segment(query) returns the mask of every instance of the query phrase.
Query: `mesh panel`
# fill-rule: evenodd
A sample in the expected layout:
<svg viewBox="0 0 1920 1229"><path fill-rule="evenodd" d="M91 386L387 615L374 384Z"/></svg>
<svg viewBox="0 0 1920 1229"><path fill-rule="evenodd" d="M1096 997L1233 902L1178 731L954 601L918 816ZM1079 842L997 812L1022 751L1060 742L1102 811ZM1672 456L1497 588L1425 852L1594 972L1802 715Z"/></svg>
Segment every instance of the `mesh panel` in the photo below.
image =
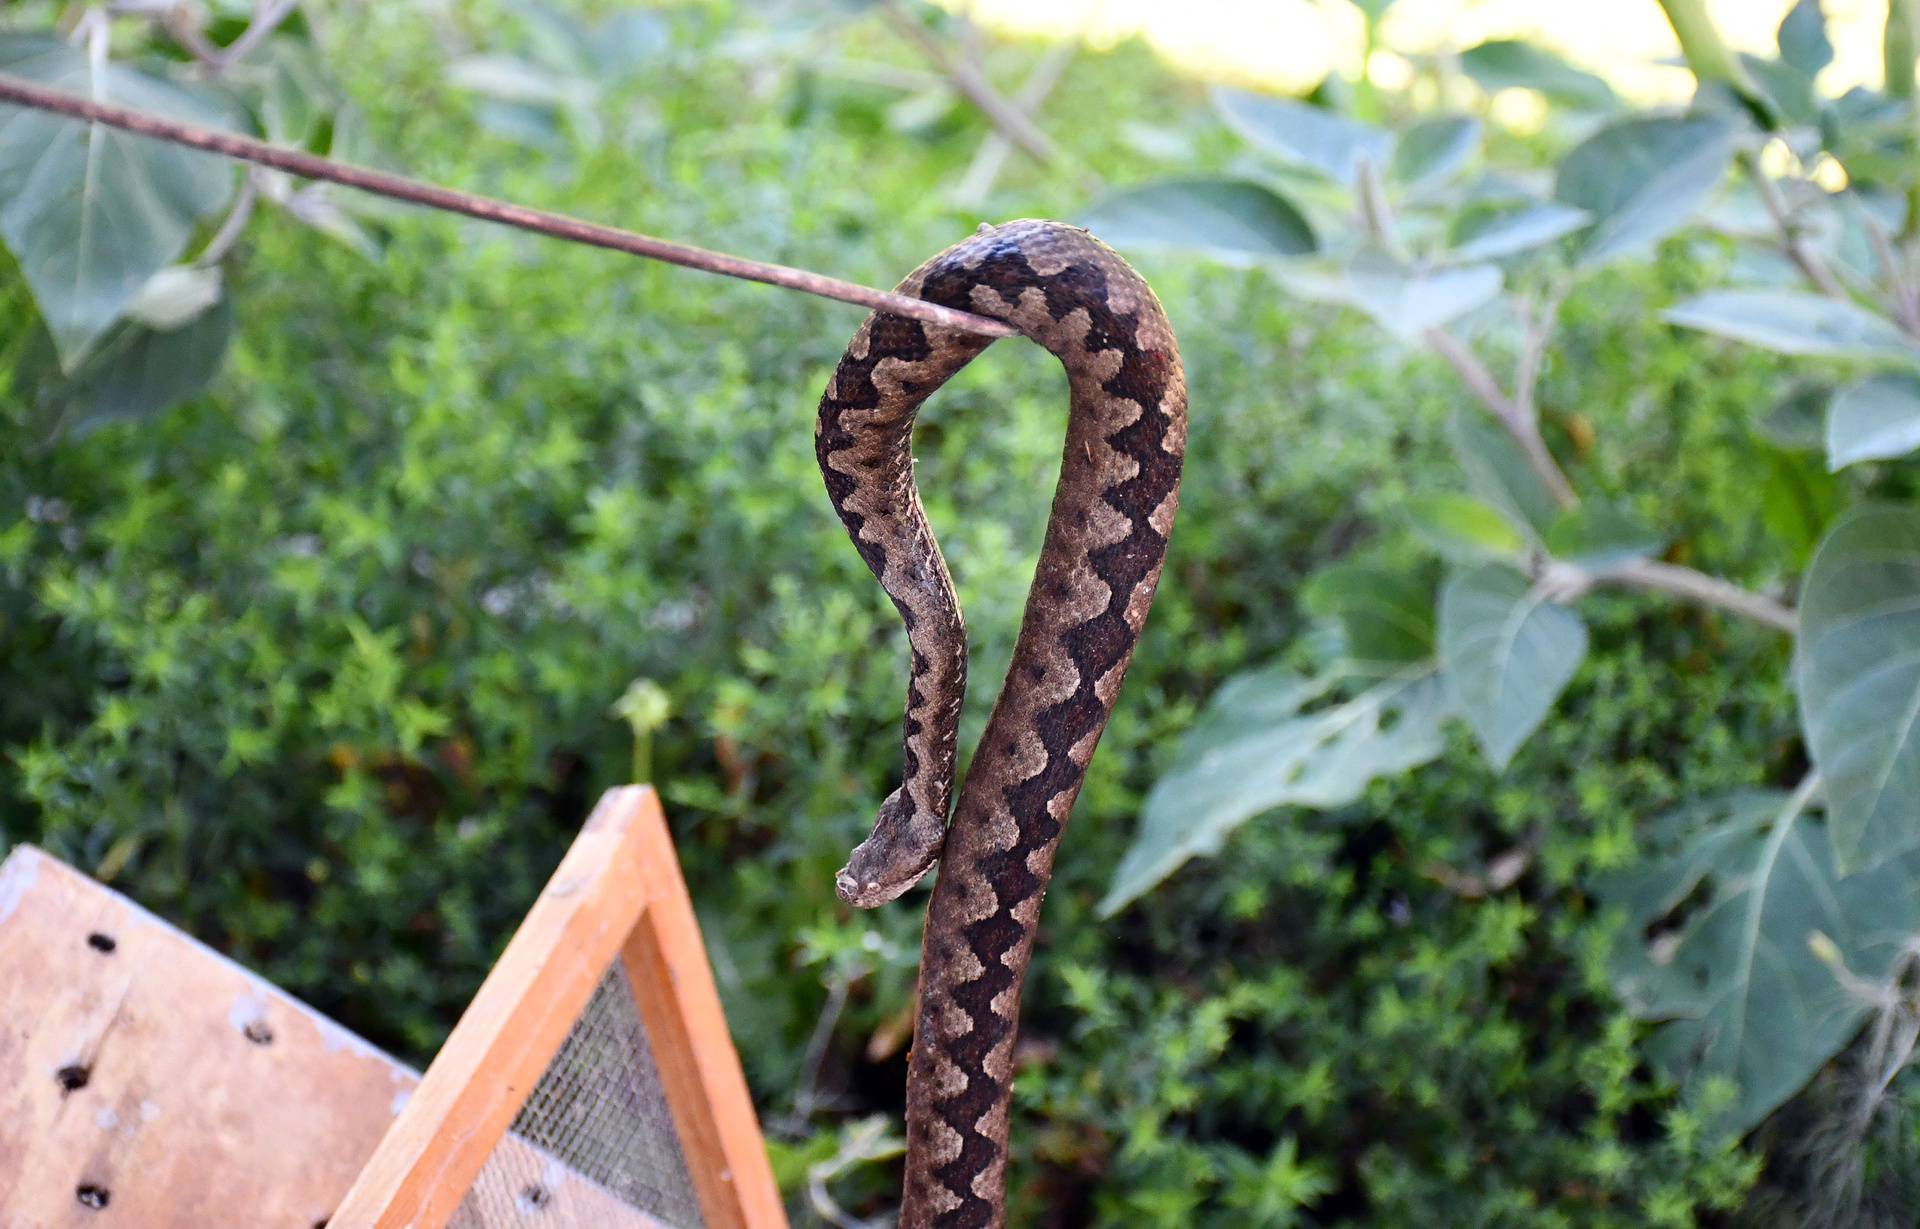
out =
<svg viewBox="0 0 1920 1229"><path fill-rule="evenodd" d="M623 967L616 961L528 1098L510 1130L495 1149L451 1222L452 1229L564 1229L576 1225L604 1229L622 1226L700 1229L703 1223L648 1040Z"/></svg>

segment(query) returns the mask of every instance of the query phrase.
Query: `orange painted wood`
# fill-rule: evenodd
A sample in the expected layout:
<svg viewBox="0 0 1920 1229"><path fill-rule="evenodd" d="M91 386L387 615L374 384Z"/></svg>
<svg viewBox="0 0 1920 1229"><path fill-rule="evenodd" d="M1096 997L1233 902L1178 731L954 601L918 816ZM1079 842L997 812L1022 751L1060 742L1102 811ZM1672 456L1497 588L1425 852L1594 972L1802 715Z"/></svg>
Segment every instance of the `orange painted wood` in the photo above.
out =
<svg viewBox="0 0 1920 1229"><path fill-rule="evenodd" d="M413 1072L311 1009L102 885L35 848L20 846L0 866L0 1229L225 1229L229 1226L310 1228L329 1218L418 1080Z"/></svg>
<svg viewBox="0 0 1920 1229"><path fill-rule="evenodd" d="M707 1229L785 1229L787 1223L744 1075L728 1029L697 922L658 803L650 794L637 821L643 826L648 906L622 951L622 959L652 1051Z"/></svg>
<svg viewBox="0 0 1920 1229"><path fill-rule="evenodd" d="M628 787L607 792L543 891L331 1222L330 1229L438 1229L448 1222L640 918L648 885L641 872L645 825L637 821L643 813L659 813L651 789Z"/></svg>

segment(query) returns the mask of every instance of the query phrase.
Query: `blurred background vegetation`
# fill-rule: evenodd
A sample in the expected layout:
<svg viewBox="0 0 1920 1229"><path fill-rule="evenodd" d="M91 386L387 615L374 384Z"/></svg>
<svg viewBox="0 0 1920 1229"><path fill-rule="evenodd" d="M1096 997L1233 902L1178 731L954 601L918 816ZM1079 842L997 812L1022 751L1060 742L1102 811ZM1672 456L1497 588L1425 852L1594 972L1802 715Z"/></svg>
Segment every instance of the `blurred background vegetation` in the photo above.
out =
<svg viewBox="0 0 1920 1229"><path fill-rule="evenodd" d="M1714 5L1727 46L1678 45L1689 4L1537 5L1449 0L1186 5L793 3L53 4L10 5L0 68L486 194L884 286L986 217L1087 220L1141 264L1175 320L1193 392L1188 481L1162 593L1060 859L1024 1009L1011 1180L1017 1225L1911 1225L1920 1183L1913 933L1920 930L1920 771L1904 663L1918 660L1914 356L1912 26L1868 0ZM0 382L0 841L41 843L409 1060L429 1057L602 788L640 775L662 788L746 1069L798 1224L882 1222L893 1204L919 908L850 913L830 883L898 771L898 620L846 541L813 467L812 411L856 311L92 137L141 208L97 285L75 274L69 214L35 199L80 127L0 108ZM1064 383L1043 354L999 345L941 394L919 431L920 482L975 636L965 739L978 735L1017 627L1059 449ZM1889 774L1865 804L1847 757L1863 747ZM1488 660L1487 612L1526 648ZM1889 663L1893 692L1845 690Z"/></svg>

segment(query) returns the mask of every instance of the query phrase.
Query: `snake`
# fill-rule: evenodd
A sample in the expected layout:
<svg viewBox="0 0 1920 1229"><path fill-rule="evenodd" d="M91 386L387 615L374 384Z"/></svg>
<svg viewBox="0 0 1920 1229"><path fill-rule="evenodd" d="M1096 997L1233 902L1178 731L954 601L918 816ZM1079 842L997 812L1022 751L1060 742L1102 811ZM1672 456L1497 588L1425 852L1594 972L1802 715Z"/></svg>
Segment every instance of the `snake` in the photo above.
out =
<svg viewBox="0 0 1920 1229"><path fill-rule="evenodd" d="M815 451L831 502L863 560L900 614L910 651L901 784L881 802L872 831L836 876L836 893L851 906L872 908L902 896L939 863L923 929L918 1001L906 1088L906 1150L900 1229L994 1229L1005 1224L1009 1118L1020 997L1058 845L1153 601L1176 512L1187 434L1185 377L1169 319L1146 281L1116 252L1080 227L1031 218L982 227L917 268L896 289L902 294L1002 321L1059 358L1070 390L1062 463L1038 560L1007 674L950 813L967 664L966 634L954 586L915 487L911 435L918 410L933 392L989 345L993 338L878 310L858 326L818 405Z"/></svg>

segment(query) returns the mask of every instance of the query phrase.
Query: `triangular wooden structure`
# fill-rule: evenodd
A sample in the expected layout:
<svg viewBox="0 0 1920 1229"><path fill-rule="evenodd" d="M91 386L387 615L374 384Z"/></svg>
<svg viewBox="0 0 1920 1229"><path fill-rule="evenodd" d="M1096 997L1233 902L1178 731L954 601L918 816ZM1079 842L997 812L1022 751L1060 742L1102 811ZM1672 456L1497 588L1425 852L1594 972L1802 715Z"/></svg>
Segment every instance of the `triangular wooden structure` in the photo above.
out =
<svg viewBox="0 0 1920 1229"><path fill-rule="evenodd" d="M624 1204L566 1156L544 1155L539 1141L508 1133L544 1079L558 1079L553 1066L599 993L626 993L643 1031L703 1224L709 1229L784 1229L786 1223L741 1068L725 1024L704 947L656 796L650 788L628 787L607 793L329 1224L329 1229L441 1229L464 1208L471 1221L488 1219L469 1197L490 1163L511 1174L550 1175L508 1191L507 1204L530 1224L578 1224L615 1229L664 1224L651 1209ZM585 1121L597 1113L584 1107L560 1113ZM586 1086L571 1094L590 1099L608 1091ZM585 1140L586 1147L622 1146L618 1139Z"/></svg>

